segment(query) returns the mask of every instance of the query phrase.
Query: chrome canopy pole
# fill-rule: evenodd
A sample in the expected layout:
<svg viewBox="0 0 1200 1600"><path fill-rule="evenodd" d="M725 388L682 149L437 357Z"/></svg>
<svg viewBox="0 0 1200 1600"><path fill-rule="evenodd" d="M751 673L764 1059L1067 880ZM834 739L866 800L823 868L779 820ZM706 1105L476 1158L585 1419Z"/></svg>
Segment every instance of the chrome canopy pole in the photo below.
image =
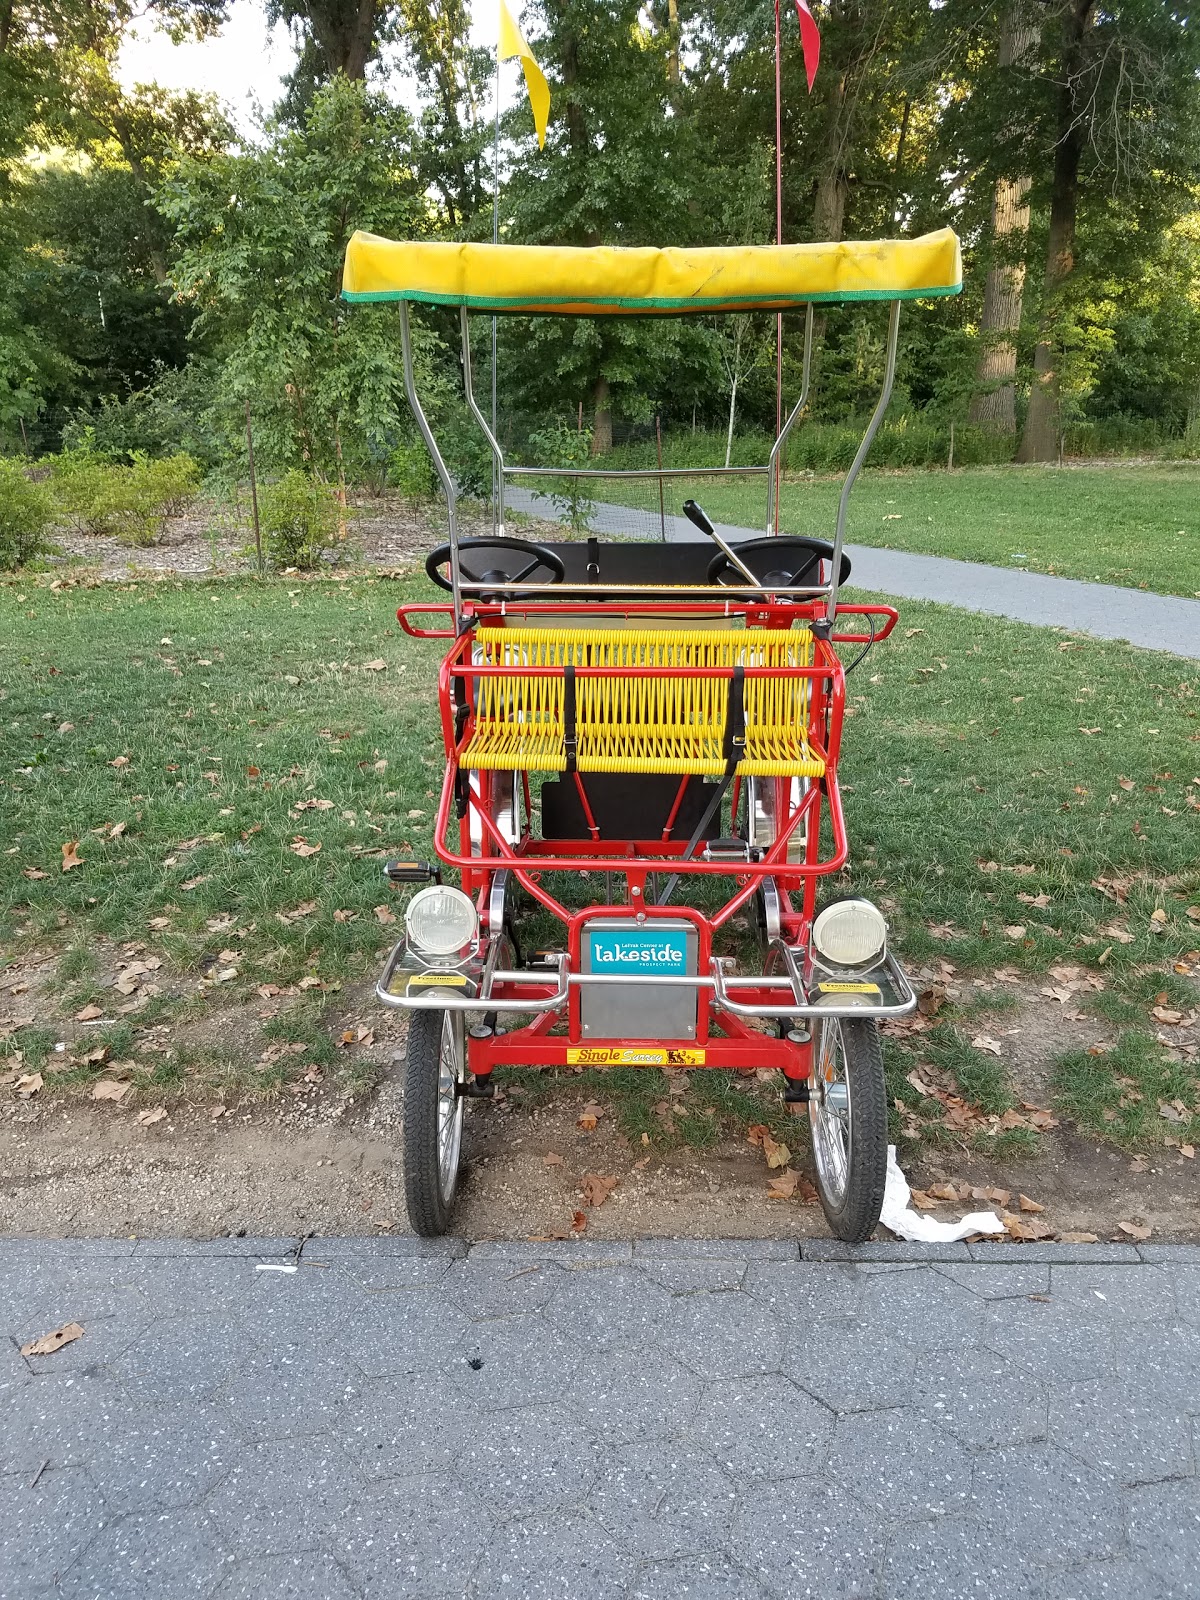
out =
<svg viewBox="0 0 1200 1600"><path fill-rule="evenodd" d="M499 243L498 216L500 138L500 62L498 45L494 89L493 197L493 245ZM498 330L497 317L493 315L491 321L491 431L494 436L498 429ZM503 465L493 453L493 527L500 537L504 535L503 490Z"/></svg>
<svg viewBox="0 0 1200 1600"><path fill-rule="evenodd" d="M405 391L410 407L430 454L447 502L449 537L451 552L450 564L454 613L456 630L461 626L462 618L461 596L461 576L459 559L457 515L456 508L457 492L417 395L415 384L411 328L407 301L400 301L400 308L403 364Z"/></svg>
<svg viewBox="0 0 1200 1600"><path fill-rule="evenodd" d="M504 491L505 467L501 448L492 429L479 407L474 394L473 386L469 331L468 311L464 305L460 311L464 391L469 409L485 435L492 453L494 480L496 491L494 506L496 530L500 536L504 536Z"/></svg>
<svg viewBox="0 0 1200 1600"><path fill-rule="evenodd" d="M897 298L890 303L890 309L884 381L880 397L842 487L839 500L826 615L828 623L832 624L836 614L841 558L850 492L882 422L890 400L894 382L897 355L900 302Z"/></svg>
<svg viewBox="0 0 1200 1600"><path fill-rule="evenodd" d="M776 503L778 491L776 464L793 425L806 405L810 390L811 366L814 320L814 309L811 301L806 308L806 314L801 394L779 432L770 455L766 533L771 535L776 529Z"/></svg>

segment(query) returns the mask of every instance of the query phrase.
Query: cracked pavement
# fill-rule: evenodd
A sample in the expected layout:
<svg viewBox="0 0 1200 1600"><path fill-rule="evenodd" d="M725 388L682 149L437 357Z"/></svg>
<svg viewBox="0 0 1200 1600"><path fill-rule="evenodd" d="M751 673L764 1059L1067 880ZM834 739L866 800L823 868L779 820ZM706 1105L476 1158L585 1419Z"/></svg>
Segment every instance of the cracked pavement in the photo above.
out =
<svg viewBox="0 0 1200 1600"><path fill-rule="evenodd" d="M0 1241L2 1460L0 1598L381 1600L559 1596L577 1600L967 1600L1177 1600L1200 1592L1200 1249L1183 1246L864 1246L756 1240L523 1243L316 1238L310 1240ZM86 1333L50 1357L21 1357L19 1346L72 1320Z"/></svg>

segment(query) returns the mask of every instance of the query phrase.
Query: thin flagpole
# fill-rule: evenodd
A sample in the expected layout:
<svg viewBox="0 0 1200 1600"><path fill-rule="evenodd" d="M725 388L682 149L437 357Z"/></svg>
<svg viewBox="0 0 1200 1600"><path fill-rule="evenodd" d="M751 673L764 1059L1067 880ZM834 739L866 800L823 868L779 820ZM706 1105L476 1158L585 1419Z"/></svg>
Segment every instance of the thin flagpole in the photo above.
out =
<svg viewBox="0 0 1200 1600"><path fill-rule="evenodd" d="M776 145L776 244L782 245L782 128L781 105L781 21L779 0L775 0L775 123ZM782 347L783 333L782 312L776 318L776 440L782 429L783 412L782 403ZM781 457L776 463L774 494L774 533L779 533L779 510L781 471Z"/></svg>
<svg viewBox="0 0 1200 1600"><path fill-rule="evenodd" d="M494 90L494 153L493 176L493 243L498 244L499 150L500 120L499 89L500 79L499 42L498 44ZM497 317L493 315L491 323L491 421L493 438L498 438L497 365ZM493 452L492 474L493 488L493 527L499 532L504 531L498 528L499 502L499 465Z"/></svg>

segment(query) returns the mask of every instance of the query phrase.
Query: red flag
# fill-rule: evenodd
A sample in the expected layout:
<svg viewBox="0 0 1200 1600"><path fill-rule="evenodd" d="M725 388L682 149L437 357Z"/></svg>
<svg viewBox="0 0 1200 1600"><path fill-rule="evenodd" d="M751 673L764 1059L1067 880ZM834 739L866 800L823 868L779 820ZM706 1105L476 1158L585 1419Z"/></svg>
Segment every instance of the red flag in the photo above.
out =
<svg viewBox="0 0 1200 1600"><path fill-rule="evenodd" d="M809 92L811 93L819 63L820 53L820 34L814 17L806 0L796 0L796 4L802 48Z"/></svg>

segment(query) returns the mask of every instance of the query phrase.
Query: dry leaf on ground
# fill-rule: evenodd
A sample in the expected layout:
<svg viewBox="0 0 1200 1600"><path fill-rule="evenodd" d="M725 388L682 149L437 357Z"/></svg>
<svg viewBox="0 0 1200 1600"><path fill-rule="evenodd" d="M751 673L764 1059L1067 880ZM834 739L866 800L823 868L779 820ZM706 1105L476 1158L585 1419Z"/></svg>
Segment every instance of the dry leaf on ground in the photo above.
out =
<svg viewBox="0 0 1200 1600"><path fill-rule="evenodd" d="M140 1126L147 1126L155 1124L165 1119L167 1115L166 1109L161 1107L139 1111L136 1120Z"/></svg>
<svg viewBox="0 0 1200 1600"><path fill-rule="evenodd" d="M296 836L289 847L290 851L300 857L305 858L313 856L323 848L321 843L309 844L305 836Z"/></svg>
<svg viewBox="0 0 1200 1600"><path fill-rule="evenodd" d="M1121 1220L1118 1225L1120 1230L1135 1240L1144 1241L1150 1238L1153 1230L1150 1225L1133 1220Z"/></svg>
<svg viewBox="0 0 1200 1600"><path fill-rule="evenodd" d="M564 1158L560 1155L554 1152L548 1152L543 1159L544 1165L548 1167L564 1165Z"/></svg>
<svg viewBox="0 0 1200 1600"><path fill-rule="evenodd" d="M61 846L62 858L61 869L64 873L85 863L77 854L78 840L71 840L66 842Z"/></svg>
<svg viewBox="0 0 1200 1600"><path fill-rule="evenodd" d="M1022 1193L1018 1195L1018 1201L1020 1212L1033 1214L1043 1212L1046 1207L1034 1201Z"/></svg>
<svg viewBox="0 0 1200 1600"><path fill-rule="evenodd" d="M382 658L381 657L364 664L362 670L367 671L381 671L386 669L388 664L386 660Z"/></svg>
<svg viewBox="0 0 1200 1600"><path fill-rule="evenodd" d="M775 1139L768 1133L763 1139L762 1146L768 1167L773 1170L787 1167L791 1153L787 1145Z"/></svg>
<svg viewBox="0 0 1200 1600"><path fill-rule="evenodd" d="M1090 1244L1098 1242L1098 1236L1094 1233L1082 1230L1069 1230L1060 1234L1058 1242L1078 1244Z"/></svg>
<svg viewBox="0 0 1200 1600"><path fill-rule="evenodd" d="M82 1325L72 1322L63 1325L54 1331L33 1340L21 1347L21 1356L40 1356L52 1354L83 1336L85 1331Z"/></svg>
<svg viewBox="0 0 1200 1600"><path fill-rule="evenodd" d="M580 1187L586 1204L596 1209L604 1204L619 1182L618 1177L587 1173L582 1178Z"/></svg>
<svg viewBox="0 0 1200 1600"><path fill-rule="evenodd" d="M1054 1237L1056 1230L1049 1225L1035 1218L1027 1220L1003 1210L1000 1214L1000 1219L1010 1237L1017 1241L1030 1241L1034 1242Z"/></svg>
<svg viewBox="0 0 1200 1600"><path fill-rule="evenodd" d="M374 914L379 923L383 925L390 925L395 923L396 917L387 905L377 905L374 909Z"/></svg>
<svg viewBox="0 0 1200 1600"><path fill-rule="evenodd" d="M107 1078L93 1085L90 1097L94 1100L110 1100L116 1102L120 1101L126 1094L130 1087L130 1083Z"/></svg>
<svg viewBox="0 0 1200 1600"><path fill-rule="evenodd" d="M577 1209L573 1214L572 1219L571 1230L574 1234L582 1232L586 1229L588 1221L587 1213Z"/></svg>
<svg viewBox="0 0 1200 1600"><path fill-rule="evenodd" d="M980 1034L972 1039L971 1043L974 1048L999 1056L1003 1053L1000 1042L985 1034Z"/></svg>
<svg viewBox="0 0 1200 1600"><path fill-rule="evenodd" d="M93 1004L87 1004L75 1014L75 1020L80 1022L94 1020L100 1018L103 1014L103 1009Z"/></svg>
<svg viewBox="0 0 1200 1600"><path fill-rule="evenodd" d="M814 1185L802 1175L789 1168L782 1173L768 1180L768 1199L785 1199L797 1197L805 1204L814 1204L818 1197Z"/></svg>
<svg viewBox="0 0 1200 1600"><path fill-rule="evenodd" d="M585 1131L594 1131L600 1118L603 1114L603 1108L594 1101L585 1105L577 1120L577 1126Z"/></svg>
<svg viewBox="0 0 1200 1600"><path fill-rule="evenodd" d="M23 1099L28 1099L40 1092L43 1086L43 1079L41 1073L34 1073L21 1076L17 1081L16 1087L18 1095Z"/></svg>

